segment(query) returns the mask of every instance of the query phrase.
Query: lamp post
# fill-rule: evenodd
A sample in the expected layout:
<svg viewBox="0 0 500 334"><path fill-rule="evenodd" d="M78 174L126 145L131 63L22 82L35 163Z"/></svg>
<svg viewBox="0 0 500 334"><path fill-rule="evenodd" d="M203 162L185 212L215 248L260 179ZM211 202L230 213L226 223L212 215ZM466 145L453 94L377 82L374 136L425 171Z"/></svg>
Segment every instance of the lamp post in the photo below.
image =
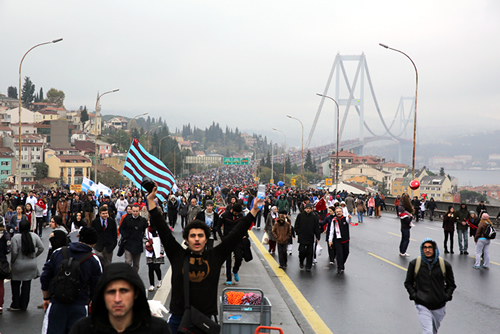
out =
<svg viewBox="0 0 500 334"><path fill-rule="evenodd" d="M98 118L100 111L101 107L100 106L100 98L105 95L119 91L119 89L115 89L110 91L104 92L100 96L98 92L98 96L96 102L96 108L94 129L95 133L94 132L95 138L95 153L94 157L95 163L95 182L97 185L97 162L99 154L98 154L97 133L97 126Z"/></svg>
<svg viewBox="0 0 500 334"><path fill-rule="evenodd" d="M337 193L338 189L338 180L339 174L338 176L339 170L339 142L340 138L339 133L339 106L336 100L328 96L317 93L316 95L320 96L324 98L327 98L331 100L336 104L337 110L337 131L336 156L335 177L336 184L335 193Z"/></svg>
<svg viewBox="0 0 500 334"><path fill-rule="evenodd" d="M296 120L299 122L300 122L302 130L302 140L301 157L301 190L302 188L303 170L304 161L303 160L303 155L304 151L303 149L304 131L304 127L302 121L301 121L297 118L293 117L289 115L287 115L288 118Z"/></svg>
<svg viewBox="0 0 500 334"><path fill-rule="evenodd" d="M283 180L286 185L286 165L287 151L286 138L286 134L282 131L278 129L274 128L272 129L279 132L280 132L284 135L285 141L285 157L283 167L284 165L284 180Z"/></svg>
<svg viewBox="0 0 500 334"><path fill-rule="evenodd" d="M162 137L159 142L159 158L161 161L161 141L165 138L169 137L169 135Z"/></svg>
<svg viewBox="0 0 500 334"><path fill-rule="evenodd" d="M134 116L131 120L129 124L130 136L130 141L132 144L132 122L138 117L143 116L148 114L148 112Z"/></svg>
<svg viewBox="0 0 500 334"><path fill-rule="evenodd" d="M19 151L18 168L18 190L20 191L22 190L21 171L21 112L22 104L21 97L22 93L21 88L21 76L22 64L24 60L24 59L29 52L35 48L44 45L51 44L59 42L63 40L64 39L60 38L49 42L46 42L38 44L30 48L23 56L20 63L19 68L19 85L18 96L19 104L18 108L19 120L19 126L18 147Z"/></svg>
<svg viewBox="0 0 500 334"><path fill-rule="evenodd" d="M416 79L415 94L415 98L414 119L413 144L412 163L412 180L414 179L415 175L415 153L416 139L417 111L417 104L418 82L418 73L416 65L412 59L405 53L399 50L390 47L384 44L380 43L379 44L379 45L387 49L389 49L400 53L406 56L411 62L415 70Z"/></svg>

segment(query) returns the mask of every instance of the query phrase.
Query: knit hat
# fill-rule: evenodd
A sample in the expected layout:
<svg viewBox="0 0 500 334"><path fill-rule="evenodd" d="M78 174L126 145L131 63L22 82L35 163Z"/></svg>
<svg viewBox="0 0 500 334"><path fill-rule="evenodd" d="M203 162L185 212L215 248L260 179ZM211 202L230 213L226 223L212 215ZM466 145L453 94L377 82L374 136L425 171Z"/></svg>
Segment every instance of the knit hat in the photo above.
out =
<svg viewBox="0 0 500 334"><path fill-rule="evenodd" d="M476 215L476 212L472 210L471 209L470 214L472 214Z"/></svg>
<svg viewBox="0 0 500 334"><path fill-rule="evenodd" d="M96 244L98 240L98 236L97 231L92 227L84 226L80 229L79 234L79 241L88 245L92 245Z"/></svg>
<svg viewBox="0 0 500 334"><path fill-rule="evenodd" d="M305 208L313 208L313 204L309 203L307 204L306 204Z"/></svg>
<svg viewBox="0 0 500 334"><path fill-rule="evenodd" d="M481 218L485 220L487 220L491 217L487 214L489 213L486 213L486 212L482 214Z"/></svg>
<svg viewBox="0 0 500 334"><path fill-rule="evenodd" d="M214 204L213 200L207 200L206 202L206 206L208 206L209 205L214 206Z"/></svg>

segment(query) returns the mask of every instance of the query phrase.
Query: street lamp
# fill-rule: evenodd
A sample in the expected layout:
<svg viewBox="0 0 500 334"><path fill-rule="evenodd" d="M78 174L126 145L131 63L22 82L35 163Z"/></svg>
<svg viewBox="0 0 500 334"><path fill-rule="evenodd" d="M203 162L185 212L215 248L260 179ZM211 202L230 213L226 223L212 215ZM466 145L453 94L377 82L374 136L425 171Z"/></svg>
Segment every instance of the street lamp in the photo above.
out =
<svg viewBox="0 0 500 334"><path fill-rule="evenodd" d="M98 116L100 112L101 109L100 104L100 98L105 95L111 93L113 93L119 91L119 89L113 89L115 90L108 91L100 95L99 96L99 92L98 95L96 102L94 131L95 137L94 136L95 146L95 153L94 157L95 163L95 182L97 185L97 160L98 155L97 134L97 128Z"/></svg>
<svg viewBox="0 0 500 334"><path fill-rule="evenodd" d="M379 44L379 45L387 49L389 49L400 53L406 56L411 62L415 70L416 80L415 95L414 122L413 143L412 165L412 180L414 179L415 175L415 148L416 142L417 110L417 104L418 82L418 73L417 68L413 60L405 53L399 50L390 47L384 44L380 43Z"/></svg>
<svg viewBox="0 0 500 334"><path fill-rule="evenodd" d="M284 167L284 182L286 185L286 165L287 151L286 138L286 134L282 131L278 129L274 128L271 128L274 130L280 132L284 135L285 141L285 154Z"/></svg>
<svg viewBox="0 0 500 334"><path fill-rule="evenodd" d="M335 193L337 193L338 189L338 180L339 174L338 176L339 168L339 142L340 138L339 133L339 106L336 100L328 96L317 93L316 95L320 96L324 98L327 98L335 102L337 109L337 129L336 158L335 174L335 178L336 184Z"/></svg>
<svg viewBox="0 0 500 334"><path fill-rule="evenodd" d="M129 123L130 137L130 141L132 144L132 122L138 117L143 116L148 114L148 112L142 114L140 114L133 117Z"/></svg>
<svg viewBox="0 0 500 334"><path fill-rule="evenodd" d="M303 170L304 161L303 160L303 154L304 152L303 147L304 131L304 127L302 122L297 118L293 117L289 115L287 115L288 118L298 120L296 121L300 122L302 129L302 141L301 158L301 190L302 188Z"/></svg>
<svg viewBox="0 0 500 334"><path fill-rule="evenodd" d="M159 142L159 158L161 161L161 141L165 138L169 137L169 135L162 137Z"/></svg>
<svg viewBox="0 0 500 334"><path fill-rule="evenodd" d="M19 116L19 126L18 147L19 151L18 168L19 177L18 178L18 188L20 192L22 190L21 171L21 110L22 106L21 97L21 74L22 64L24 59L29 52L35 48L43 45L56 43L61 41L64 39L60 38L49 42L46 42L38 44L30 48L23 56L20 63L19 68L19 85L18 96L19 104L18 108L19 108L18 112Z"/></svg>

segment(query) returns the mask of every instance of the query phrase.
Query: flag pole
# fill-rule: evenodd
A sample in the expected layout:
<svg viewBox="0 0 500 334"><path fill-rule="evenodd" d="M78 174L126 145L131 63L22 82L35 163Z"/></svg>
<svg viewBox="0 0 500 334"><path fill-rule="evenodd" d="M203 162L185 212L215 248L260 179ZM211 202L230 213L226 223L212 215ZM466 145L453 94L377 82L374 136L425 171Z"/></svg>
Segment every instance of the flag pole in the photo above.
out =
<svg viewBox="0 0 500 334"><path fill-rule="evenodd" d="M127 152L127 156L126 156L124 161L123 163L121 175L120 179L119 194L121 194L122 181L123 177L123 173L125 165L125 163L129 154L130 150L131 149L133 144L136 139L134 136L134 140L131 143L128 151Z"/></svg>

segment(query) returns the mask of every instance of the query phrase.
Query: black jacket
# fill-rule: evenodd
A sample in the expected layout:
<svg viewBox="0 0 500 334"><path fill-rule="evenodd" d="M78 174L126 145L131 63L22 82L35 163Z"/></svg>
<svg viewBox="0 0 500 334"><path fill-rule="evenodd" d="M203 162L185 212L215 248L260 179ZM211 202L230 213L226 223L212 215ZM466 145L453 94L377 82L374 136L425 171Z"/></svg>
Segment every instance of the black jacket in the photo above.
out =
<svg viewBox="0 0 500 334"><path fill-rule="evenodd" d="M214 216L212 226L208 226L212 229L211 230L214 240L217 240L217 232L220 236L221 235L220 226L220 218L217 212L213 211ZM203 210L198 213L195 219L198 220L202 220L200 221L205 222L205 210Z"/></svg>
<svg viewBox="0 0 500 334"><path fill-rule="evenodd" d="M144 233L148 225L146 219L140 216L134 219L133 215L130 214L126 215L121 224L119 230L121 236L125 241L124 249L128 251L133 255L139 254L143 252L143 241Z"/></svg>
<svg viewBox="0 0 500 334"><path fill-rule="evenodd" d="M219 278L222 265L230 254L241 241L246 234L252 223L255 223L255 217L250 213L246 215L218 245L211 249L205 251L199 255L194 254L184 248L178 243L158 209L156 208L149 211L151 216L150 220L152 227L157 229L159 235L172 268L170 313L180 315L184 314L184 295L183 270L184 258L189 255L190 259L189 277L190 301L191 305L207 316L214 315L218 313L217 303Z"/></svg>
<svg viewBox="0 0 500 334"><path fill-rule="evenodd" d="M335 236L336 231L335 230L335 221L339 218L335 216L333 217L331 218L327 228L326 235L327 242L339 242L343 243L349 241L350 239L350 235L349 224L344 216L342 216L339 220L339 227L341 235L341 239L337 239ZM333 227L334 231L333 240L329 240L330 232Z"/></svg>
<svg viewBox="0 0 500 334"><path fill-rule="evenodd" d="M117 244L117 229L115 221L113 218L108 218L108 224L106 229L104 229L101 223L101 219L98 215L92 222L91 226L97 231L98 235L98 240L94 248L97 252L102 252L104 248L108 252L112 252Z"/></svg>
<svg viewBox="0 0 500 334"><path fill-rule="evenodd" d="M91 316L80 319L72 328L70 334L85 334L118 333L111 325L109 321L108 312L104 300L104 292L106 287L110 282L121 279L126 280L134 286L137 297L134 302L133 309L134 318L132 323L122 334L133 333L150 334L167 334L171 333L170 329L166 321L160 318L154 317L151 314L145 291L145 287L142 281L133 268L129 265L125 263L111 263L104 271L99 282L92 304L92 312Z"/></svg>
<svg viewBox="0 0 500 334"><path fill-rule="evenodd" d="M408 292L410 300L414 300L416 303L424 306L431 310L438 309L445 306L446 302L451 300L453 292L456 288L452 267L446 260L444 261L446 270L446 277L444 277L438 260L429 270L429 265L422 259L421 264L417 276L415 277L415 271L416 259L412 260L408 267L406 279L404 285ZM436 247L435 256L439 257L439 253ZM422 246L426 241L427 239L421 244L421 253L423 258Z"/></svg>
<svg viewBox="0 0 500 334"><path fill-rule="evenodd" d="M79 200L78 202L74 200L73 199L70 210L72 213L83 212L83 202Z"/></svg>
<svg viewBox="0 0 500 334"><path fill-rule="evenodd" d="M315 240L315 236L319 241L321 232L320 228L318 215L312 212L308 214L304 211L305 212L299 214L296 219L294 229L295 227L295 232L298 236L298 243L303 244L312 244Z"/></svg>
<svg viewBox="0 0 500 334"><path fill-rule="evenodd" d="M95 206L97 206L95 200L88 200L88 199L83 202L83 211L86 212L93 212Z"/></svg>
<svg viewBox="0 0 500 334"><path fill-rule="evenodd" d="M82 305L88 305L88 304L95 292L97 284L101 275L101 267L100 262L97 256L94 254L80 264L80 281L82 288L79 299L74 301L75 304ZM56 249L52 254L49 261L45 263L40 279L42 290L49 291L52 279L56 276L60 265L63 259L63 255L60 249ZM78 260L87 254L92 252L92 247L83 243L75 242L68 245L68 255ZM60 303L53 298L51 300L52 303Z"/></svg>

